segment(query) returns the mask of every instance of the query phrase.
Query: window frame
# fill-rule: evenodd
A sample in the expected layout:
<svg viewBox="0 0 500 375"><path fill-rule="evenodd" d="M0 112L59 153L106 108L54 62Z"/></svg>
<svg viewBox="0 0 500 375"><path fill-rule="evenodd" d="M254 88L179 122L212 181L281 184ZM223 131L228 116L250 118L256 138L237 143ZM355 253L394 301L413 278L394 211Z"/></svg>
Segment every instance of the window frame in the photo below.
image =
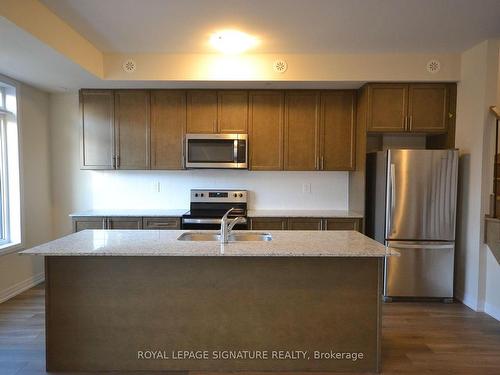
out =
<svg viewBox="0 0 500 375"><path fill-rule="evenodd" d="M9 185L8 161L6 137L7 116L10 116L2 111L0 114L0 246L6 245L11 242L10 233Z"/></svg>

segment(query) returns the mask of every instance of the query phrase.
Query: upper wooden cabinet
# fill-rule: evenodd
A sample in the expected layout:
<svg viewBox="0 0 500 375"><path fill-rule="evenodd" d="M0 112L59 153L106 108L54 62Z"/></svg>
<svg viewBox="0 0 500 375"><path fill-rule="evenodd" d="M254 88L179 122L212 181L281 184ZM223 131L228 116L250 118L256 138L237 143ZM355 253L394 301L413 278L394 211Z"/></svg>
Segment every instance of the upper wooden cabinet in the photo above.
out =
<svg viewBox="0 0 500 375"><path fill-rule="evenodd" d="M145 90L119 90L115 92L115 132L116 166L117 169L149 169L150 163L149 149L150 143L150 138L149 134L150 126L149 122L150 118L150 98L149 91Z"/></svg>
<svg viewBox="0 0 500 375"><path fill-rule="evenodd" d="M426 133L446 133L449 114L449 85L439 83L426 83L424 84L368 84L368 98L367 131L372 132L385 132L394 133L403 132Z"/></svg>
<svg viewBox="0 0 500 375"><path fill-rule="evenodd" d="M369 84L368 89L368 131L379 132L402 132L406 131L407 117L408 93L408 84Z"/></svg>
<svg viewBox="0 0 500 375"><path fill-rule="evenodd" d="M355 91L352 90L338 91L330 91L321 93L321 121L320 144L321 151L319 169L332 171L337 170L355 170L355 118L356 98Z"/></svg>
<svg viewBox="0 0 500 375"><path fill-rule="evenodd" d="M238 91L226 90L222 91L204 90L187 92L187 133L247 133L248 109L248 91Z"/></svg>
<svg viewBox="0 0 500 375"><path fill-rule="evenodd" d="M202 91L188 91L187 96L187 126L186 133L217 133L217 91L204 90Z"/></svg>
<svg viewBox="0 0 500 375"><path fill-rule="evenodd" d="M112 90L81 90L80 96L81 134L80 133L81 147L81 169L114 169L114 163L114 95Z"/></svg>
<svg viewBox="0 0 500 375"><path fill-rule="evenodd" d="M284 124L283 120L284 94L282 91L257 91L249 93L249 153L250 169L255 170L282 170L284 166L283 163L283 130Z"/></svg>
<svg viewBox="0 0 500 375"><path fill-rule="evenodd" d="M319 109L320 97L319 92L313 91L288 91L285 95L285 141L284 145L285 155L285 170L293 170L302 171L315 170L319 169Z"/></svg>
<svg viewBox="0 0 500 375"><path fill-rule="evenodd" d="M218 133L247 133L248 109L248 91L231 91L218 91Z"/></svg>
<svg viewBox="0 0 500 375"><path fill-rule="evenodd" d="M170 170L183 168L183 140L186 123L186 97L185 92L169 90L156 90L151 92L151 169L166 169Z"/></svg>
<svg viewBox="0 0 500 375"><path fill-rule="evenodd" d="M408 131L431 133L434 132L442 133L446 132L449 112L449 92L447 84L409 84L409 91L408 114Z"/></svg>

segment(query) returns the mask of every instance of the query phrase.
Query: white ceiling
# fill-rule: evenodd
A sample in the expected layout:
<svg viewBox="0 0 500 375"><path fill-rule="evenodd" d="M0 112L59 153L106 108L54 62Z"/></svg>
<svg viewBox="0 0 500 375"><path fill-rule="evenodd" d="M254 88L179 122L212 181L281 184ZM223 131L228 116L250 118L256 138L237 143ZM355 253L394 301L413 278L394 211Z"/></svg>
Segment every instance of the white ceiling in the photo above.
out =
<svg viewBox="0 0 500 375"><path fill-rule="evenodd" d="M255 52L309 53L408 52L460 52L487 38L500 37L500 0L495 0L40 0L104 52L135 53L166 53L209 52L209 47L206 42L210 33L220 28L235 27L261 37L262 43Z"/></svg>

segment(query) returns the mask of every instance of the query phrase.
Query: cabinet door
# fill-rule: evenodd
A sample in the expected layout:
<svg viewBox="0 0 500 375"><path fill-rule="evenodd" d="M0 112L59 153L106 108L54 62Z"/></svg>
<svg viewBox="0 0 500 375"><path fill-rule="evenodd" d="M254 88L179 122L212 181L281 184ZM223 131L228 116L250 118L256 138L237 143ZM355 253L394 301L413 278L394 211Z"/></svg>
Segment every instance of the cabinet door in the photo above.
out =
<svg viewBox="0 0 500 375"><path fill-rule="evenodd" d="M408 93L408 84L370 84L368 87L368 107L367 130L374 132L404 132L406 128Z"/></svg>
<svg viewBox="0 0 500 375"><path fill-rule="evenodd" d="M432 133L444 133L447 131L448 107L448 86L445 84L410 84L409 89L409 107L408 105L409 130L413 132Z"/></svg>
<svg viewBox="0 0 500 375"><path fill-rule="evenodd" d="M116 164L118 169L138 169L140 170L149 169L150 165L149 147L150 143L149 131L150 129L150 98L149 91L145 90L119 90L115 92L115 128L116 138L115 142L116 146Z"/></svg>
<svg viewBox="0 0 500 375"><path fill-rule="evenodd" d="M288 229L291 230L321 230L322 228L322 219L318 218L289 218L288 221Z"/></svg>
<svg viewBox="0 0 500 375"><path fill-rule="evenodd" d="M170 230L175 230L180 229L180 219L171 217L172 218L160 217L143 217L143 229L147 229Z"/></svg>
<svg viewBox="0 0 500 375"><path fill-rule="evenodd" d="M151 92L151 169L183 169L183 139L186 122L186 105L185 92L180 91L162 90Z"/></svg>
<svg viewBox="0 0 500 375"><path fill-rule="evenodd" d="M107 225L106 217L73 217L73 232L77 232L88 229L106 229Z"/></svg>
<svg viewBox="0 0 500 375"><path fill-rule="evenodd" d="M249 97L249 144L250 166L251 170L283 170L283 125L284 93L279 91L259 91L257 92L250 92Z"/></svg>
<svg viewBox="0 0 500 375"><path fill-rule="evenodd" d="M188 91L187 96L187 133L217 133L217 91L206 90L208 91Z"/></svg>
<svg viewBox="0 0 500 375"><path fill-rule="evenodd" d="M114 133L114 96L112 90L81 90L80 95L81 129L80 140L81 138L81 169L114 169L114 143L113 139Z"/></svg>
<svg viewBox="0 0 500 375"><path fill-rule="evenodd" d="M362 231L361 219L355 218L330 218L325 220L324 230L351 230Z"/></svg>
<svg viewBox="0 0 500 375"><path fill-rule="evenodd" d="M325 92L321 94L321 149L320 169L333 171L336 170L355 170L355 90L348 91L335 91Z"/></svg>
<svg viewBox="0 0 500 375"><path fill-rule="evenodd" d="M142 229L142 218L140 217L109 217L108 220L108 224L107 228L110 229Z"/></svg>
<svg viewBox="0 0 500 375"><path fill-rule="evenodd" d="M248 111L248 95L247 91L218 91L218 133L247 133Z"/></svg>
<svg viewBox="0 0 500 375"><path fill-rule="evenodd" d="M285 170L317 170L319 166L319 149L318 145L319 127L319 93L312 91L291 91L286 93L285 108Z"/></svg>
<svg viewBox="0 0 500 375"><path fill-rule="evenodd" d="M265 218L251 218L251 230L287 230L287 218L273 218L267 217Z"/></svg>

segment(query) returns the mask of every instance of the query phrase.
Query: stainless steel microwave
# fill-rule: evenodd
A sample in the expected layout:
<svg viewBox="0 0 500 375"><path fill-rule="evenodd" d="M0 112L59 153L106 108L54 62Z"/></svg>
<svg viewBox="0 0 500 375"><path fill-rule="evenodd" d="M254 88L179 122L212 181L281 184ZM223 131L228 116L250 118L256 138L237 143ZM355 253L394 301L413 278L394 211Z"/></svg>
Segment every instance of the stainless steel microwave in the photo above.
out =
<svg viewBox="0 0 500 375"><path fill-rule="evenodd" d="M248 153L247 134L186 134L185 141L185 168L210 168L233 169L248 169Z"/></svg>

